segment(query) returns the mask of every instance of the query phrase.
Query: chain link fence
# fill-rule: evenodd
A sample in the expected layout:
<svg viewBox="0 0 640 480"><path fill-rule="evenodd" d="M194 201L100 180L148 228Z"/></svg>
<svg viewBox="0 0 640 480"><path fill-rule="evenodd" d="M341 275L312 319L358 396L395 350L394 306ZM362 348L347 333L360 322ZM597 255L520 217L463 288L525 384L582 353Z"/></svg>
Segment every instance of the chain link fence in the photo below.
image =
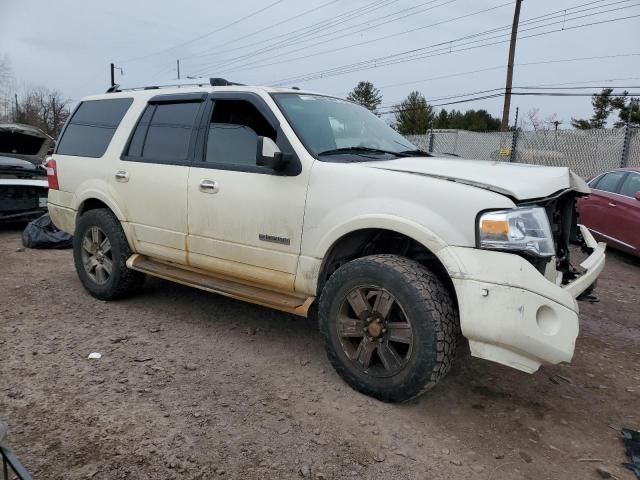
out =
<svg viewBox="0 0 640 480"><path fill-rule="evenodd" d="M640 167L640 129L632 127L614 129L566 130L535 132L522 131L514 132L490 132L482 133L459 130L434 130L425 135L415 135L406 137L422 150L434 153L443 153L455 155L463 158L537 164L551 166L567 166L586 179L602 172L623 166Z"/></svg>

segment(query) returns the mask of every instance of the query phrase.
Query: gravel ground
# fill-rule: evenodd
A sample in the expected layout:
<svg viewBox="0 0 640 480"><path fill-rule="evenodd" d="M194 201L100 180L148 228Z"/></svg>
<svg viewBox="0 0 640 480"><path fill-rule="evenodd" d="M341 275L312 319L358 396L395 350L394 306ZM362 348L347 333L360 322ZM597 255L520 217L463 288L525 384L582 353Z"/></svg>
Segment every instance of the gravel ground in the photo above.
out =
<svg viewBox="0 0 640 480"><path fill-rule="evenodd" d="M71 251L21 250L19 227L0 226L0 419L10 424L9 443L35 479L137 479L262 478L491 479L598 479L597 467L604 467L621 480L634 478L622 466L624 452L613 425L640 428L640 262L614 252L610 254L597 292L602 302L582 305L582 329L572 364L546 367L532 376L460 353L451 374L434 390L411 404L387 405L356 393L339 379L326 359L315 322L151 278L141 295L111 304L95 300L83 290L73 268ZM101 360L86 359L90 352L101 352ZM551 382L552 375L560 375L569 381Z"/></svg>

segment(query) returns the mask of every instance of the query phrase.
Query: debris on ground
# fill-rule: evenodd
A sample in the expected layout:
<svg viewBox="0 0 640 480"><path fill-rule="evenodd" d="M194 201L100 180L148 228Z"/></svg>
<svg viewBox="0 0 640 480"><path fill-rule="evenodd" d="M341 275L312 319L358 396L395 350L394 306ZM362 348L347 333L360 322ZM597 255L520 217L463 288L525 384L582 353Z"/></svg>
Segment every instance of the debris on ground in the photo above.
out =
<svg viewBox="0 0 640 480"><path fill-rule="evenodd" d="M99 359L101 358L101 354L98 352L93 352L89 354L87 358L90 359Z"/></svg>
<svg viewBox="0 0 640 480"><path fill-rule="evenodd" d="M65 249L72 248L73 244L73 239L71 235L58 229L53 223L48 213L47 213L29 223L22 233L22 242L25 247L35 249Z"/></svg>
<svg viewBox="0 0 640 480"><path fill-rule="evenodd" d="M629 458L630 462L623 463L623 466L634 473L639 480L640 478L640 431L625 428L621 428L621 433L623 437L622 442L625 448L626 453Z"/></svg>
<svg viewBox="0 0 640 480"><path fill-rule="evenodd" d="M552 383L558 384L563 383L569 384L573 384L573 381L569 378L562 375L556 374L553 375L549 377L549 379Z"/></svg>

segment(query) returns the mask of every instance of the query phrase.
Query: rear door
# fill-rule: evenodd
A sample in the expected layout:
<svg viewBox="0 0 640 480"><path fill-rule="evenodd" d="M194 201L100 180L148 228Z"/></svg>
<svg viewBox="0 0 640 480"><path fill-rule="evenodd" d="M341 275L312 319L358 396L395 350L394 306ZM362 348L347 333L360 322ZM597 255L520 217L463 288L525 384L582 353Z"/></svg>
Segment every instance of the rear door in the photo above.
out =
<svg viewBox="0 0 640 480"><path fill-rule="evenodd" d="M187 182L190 163L193 157L197 126L206 94L192 93L175 95L159 95L151 98L144 109L120 159L115 164L110 180L112 191L123 213L132 226L136 251L153 257L186 264L187 206Z"/></svg>

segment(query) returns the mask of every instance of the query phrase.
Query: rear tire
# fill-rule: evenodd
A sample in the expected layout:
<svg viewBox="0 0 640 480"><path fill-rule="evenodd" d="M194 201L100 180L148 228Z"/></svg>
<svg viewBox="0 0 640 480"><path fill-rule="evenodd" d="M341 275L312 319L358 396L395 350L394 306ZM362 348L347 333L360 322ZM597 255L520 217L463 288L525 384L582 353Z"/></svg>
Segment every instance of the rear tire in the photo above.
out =
<svg viewBox="0 0 640 480"><path fill-rule="evenodd" d="M101 300L112 300L126 297L139 291L144 283L145 275L127 268L126 262L132 253L119 221L109 209L93 209L83 214L79 219L73 239L74 259L76 270L85 289L93 296Z"/></svg>
<svg viewBox="0 0 640 480"><path fill-rule="evenodd" d="M447 289L436 275L415 261L394 255L375 255L354 260L342 266L329 278L320 297L319 314L319 325L324 338L328 358L340 376L354 389L385 402L403 402L414 398L433 388L450 369L456 348L459 328L457 309Z"/></svg>

